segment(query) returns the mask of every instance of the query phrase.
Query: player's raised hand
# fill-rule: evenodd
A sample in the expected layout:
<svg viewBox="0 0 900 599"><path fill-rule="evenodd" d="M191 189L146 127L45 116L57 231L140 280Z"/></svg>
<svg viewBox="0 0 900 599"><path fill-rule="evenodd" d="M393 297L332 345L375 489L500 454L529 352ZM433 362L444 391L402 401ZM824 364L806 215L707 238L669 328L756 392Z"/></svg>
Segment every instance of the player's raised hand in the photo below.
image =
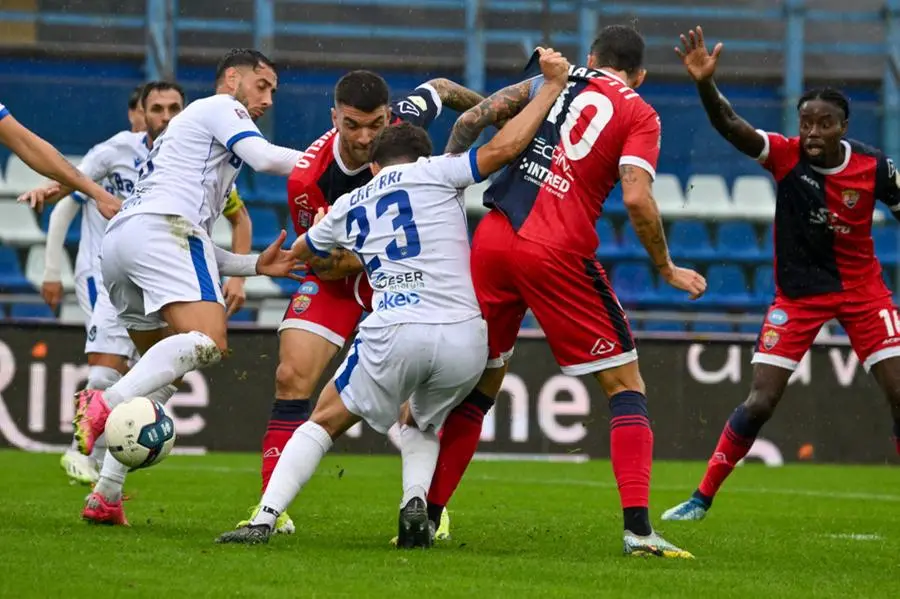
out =
<svg viewBox="0 0 900 599"><path fill-rule="evenodd" d="M46 199L59 193L61 187L59 183L54 181L43 187L34 189L24 193L17 198L18 203L27 203L34 209L38 211L43 210Z"/></svg>
<svg viewBox="0 0 900 599"><path fill-rule="evenodd" d="M540 55L539 64L545 80L549 82L560 83L564 85L568 81L569 64L568 60L559 52L551 48L546 48L538 47L537 50Z"/></svg>
<svg viewBox="0 0 900 599"><path fill-rule="evenodd" d="M303 281L303 277L295 271L305 271L305 264L296 260L291 251L282 249L287 233L282 229L278 238L263 251L259 255L256 265L256 271L258 275L267 275L273 277L289 278L299 281Z"/></svg>
<svg viewBox="0 0 900 599"><path fill-rule="evenodd" d="M689 299L695 300L702 296L705 292L707 287L707 283L705 278L697 272L693 270L672 265L664 269L660 273L668 284L678 289L685 291L689 293Z"/></svg>
<svg viewBox="0 0 900 599"><path fill-rule="evenodd" d="M724 46L721 42L717 44L710 53L705 44L702 27L698 26L694 30L690 30L686 38L683 33L680 37L682 48L675 46L675 51L681 59L688 73L695 82L699 82L709 79L714 75L718 59Z"/></svg>

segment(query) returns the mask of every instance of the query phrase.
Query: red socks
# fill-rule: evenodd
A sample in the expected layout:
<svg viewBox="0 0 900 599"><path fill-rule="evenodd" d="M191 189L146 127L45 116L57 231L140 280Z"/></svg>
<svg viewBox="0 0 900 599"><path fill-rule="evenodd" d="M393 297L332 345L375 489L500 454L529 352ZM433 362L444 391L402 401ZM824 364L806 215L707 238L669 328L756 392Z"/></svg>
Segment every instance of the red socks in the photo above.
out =
<svg viewBox="0 0 900 599"><path fill-rule="evenodd" d="M714 452L708 463L708 468L698 489L701 498L709 505L721 486L734 469L739 461L745 457L751 448L759 431L767 418L752 419L745 406L741 404L732 414L725 426Z"/></svg>
<svg viewBox="0 0 900 599"><path fill-rule="evenodd" d="M483 421L486 414L494 404L494 400L477 389L471 392L467 398L450 413L442 429L440 451L437 464L428 495L429 517L434 521L438 521L442 511L455 491L469 464L476 450L480 437Z"/></svg>
<svg viewBox="0 0 900 599"><path fill-rule="evenodd" d="M269 422L263 438L261 474L262 482L262 493L264 493L284 448L296 429L308 419L310 411L308 399L294 400L280 400L276 399L273 406Z"/></svg>
<svg viewBox="0 0 900 599"><path fill-rule="evenodd" d="M623 509L636 507L643 508L648 507L653 447L653 434L650 426L645 395L634 391L624 391L610 398L609 404L611 412L610 427L610 452L613 472L617 482Z"/></svg>

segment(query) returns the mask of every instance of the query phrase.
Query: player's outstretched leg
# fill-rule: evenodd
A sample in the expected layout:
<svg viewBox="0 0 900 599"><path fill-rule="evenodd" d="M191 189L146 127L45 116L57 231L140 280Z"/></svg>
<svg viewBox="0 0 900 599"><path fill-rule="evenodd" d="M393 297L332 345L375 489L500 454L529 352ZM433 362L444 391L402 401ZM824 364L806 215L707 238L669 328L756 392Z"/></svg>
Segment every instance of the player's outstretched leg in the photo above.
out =
<svg viewBox="0 0 900 599"><path fill-rule="evenodd" d="M79 450L77 439L73 436L72 446L65 451L61 458L60 465L65 471L70 480L80 484L91 485L95 484L99 478L98 459L99 451L95 451L89 456L83 455ZM89 370L86 388L90 389L105 390L117 382L123 376L114 368L98 365L92 365Z"/></svg>
<svg viewBox="0 0 900 599"><path fill-rule="evenodd" d="M891 357L875 363L871 367L871 372L882 390L889 404L893 421L893 439L897 453L900 455L900 357Z"/></svg>
<svg viewBox="0 0 900 599"><path fill-rule="evenodd" d="M765 364L757 364L754 368L752 388L748 399L736 408L725 425L701 483L689 499L663 512L662 519L669 521L693 521L702 520L710 509L714 498L721 486L737 465L749 452L760 430L772 415L784 391L792 371L776 366Z"/></svg>
<svg viewBox="0 0 900 599"><path fill-rule="evenodd" d="M197 330L166 337L151 347L125 376L105 391L85 390L76 394L76 411L74 420L75 436L82 454L90 455L99 436L103 433L107 419L112 408L134 397L144 397L172 383L192 370L212 365L221 359L223 351L211 337ZM220 343L224 349L224 338Z"/></svg>
<svg viewBox="0 0 900 599"><path fill-rule="evenodd" d="M284 513L288 506L313 475L324 456L333 445L333 441L359 421L358 417L350 413L344 405L333 381L322 392L310 420L298 427L287 443L262 498L261 507L249 523L219 536L216 543L230 543L253 544L267 542L276 525L278 517Z"/></svg>

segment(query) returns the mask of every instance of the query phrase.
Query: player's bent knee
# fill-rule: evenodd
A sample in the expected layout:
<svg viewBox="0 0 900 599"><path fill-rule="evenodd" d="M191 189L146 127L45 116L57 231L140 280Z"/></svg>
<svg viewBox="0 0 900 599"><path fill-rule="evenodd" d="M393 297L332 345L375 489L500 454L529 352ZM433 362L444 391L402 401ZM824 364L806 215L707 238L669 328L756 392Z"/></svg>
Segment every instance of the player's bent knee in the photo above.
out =
<svg viewBox="0 0 900 599"><path fill-rule="evenodd" d="M276 394L279 399L306 399L311 395L318 377L314 380L295 365L286 361L281 361L276 370Z"/></svg>
<svg viewBox="0 0 900 599"><path fill-rule="evenodd" d="M606 395L609 398L626 391L634 391L646 396L646 387L640 372L637 360L623 365L596 372L595 377Z"/></svg>
<svg viewBox="0 0 900 599"><path fill-rule="evenodd" d="M204 333L197 331L192 331L186 334L191 337L194 344L194 355L196 360L197 366L201 368L209 366L219 362L227 350L227 343L222 340L217 341Z"/></svg>

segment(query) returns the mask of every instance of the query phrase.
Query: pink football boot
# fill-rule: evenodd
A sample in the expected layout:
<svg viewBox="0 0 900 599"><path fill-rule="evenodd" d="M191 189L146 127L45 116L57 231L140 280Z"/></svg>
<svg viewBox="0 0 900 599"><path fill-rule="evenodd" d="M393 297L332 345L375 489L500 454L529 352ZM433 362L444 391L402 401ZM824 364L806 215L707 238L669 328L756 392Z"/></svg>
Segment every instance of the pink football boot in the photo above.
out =
<svg viewBox="0 0 900 599"><path fill-rule="evenodd" d="M115 502L108 502L100 493L92 492L88 497L81 517L89 523L122 526L130 526L124 513L122 499Z"/></svg>
<svg viewBox="0 0 900 599"><path fill-rule="evenodd" d="M84 455L90 455L93 450L97 438L103 433L107 419L111 410L103 397L103 392L99 390L85 389L77 393L75 397L75 416L73 420L75 431L75 438L78 444L79 451Z"/></svg>

